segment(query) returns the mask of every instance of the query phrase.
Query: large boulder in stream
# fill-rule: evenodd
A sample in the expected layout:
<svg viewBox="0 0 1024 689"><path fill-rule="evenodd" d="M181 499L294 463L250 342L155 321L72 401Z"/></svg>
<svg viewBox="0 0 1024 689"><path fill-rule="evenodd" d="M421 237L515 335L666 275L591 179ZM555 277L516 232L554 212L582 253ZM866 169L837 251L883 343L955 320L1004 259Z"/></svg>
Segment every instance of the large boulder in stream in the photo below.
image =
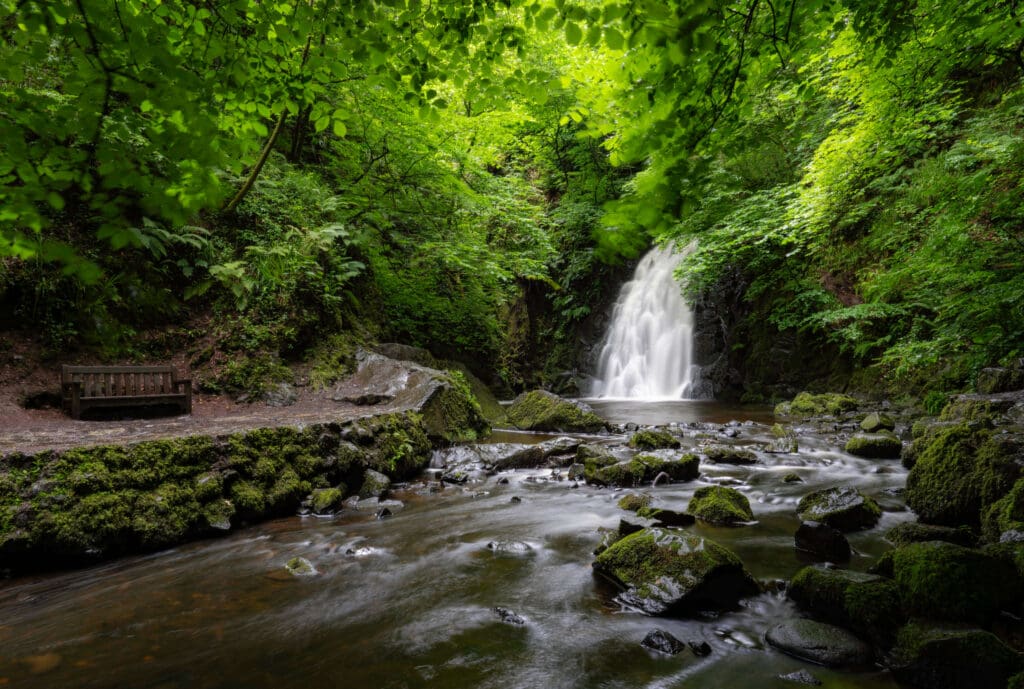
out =
<svg viewBox="0 0 1024 689"><path fill-rule="evenodd" d="M776 406L774 410L775 415L780 416L803 418L822 416L837 416L857 409L858 402L848 395L837 393L830 393L814 394L806 392L801 392L790 402L783 402Z"/></svg>
<svg viewBox="0 0 1024 689"><path fill-rule="evenodd" d="M898 588L893 581L878 575L818 566L809 566L799 571L793 578L787 588L787 594L800 608L819 620L850 629L883 648L891 646L895 633L905 620L902 610Z"/></svg>
<svg viewBox="0 0 1024 689"><path fill-rule="evenodd" d="M635 432L630 438L628 443L630 447L642 450L671 449L677 449L681 447L681 443L677 438L667 431L654 429L646 429Z"/></svg>
<svg viewBox="0 0 1024 689"><path fill-rule="evenodd" d="M359 365L355 374L337 385L331 399L356 404L372 403L411 409L421 414L429 437L436 442L452 442L471 441L490 432L490 427L464 377L458 372L437 370L408 361L395 360L375 353L360 351L357 355Z"/></svg>
<svg viewBox="0 0 1024 689"><path fill-rule="evenodd" d="M686 615L702 611L733 609L740 598L758 593L759 587L736 555L714 542L690 533L656 527L640 530L617 541L599 555L593 565L594 571L623 589L616 599L622 604L651 615Z"/></svg>
<svg viewBox="0 0 1024 689"><path fill-rule="evenodd" d="M811 493L800 500L797 507L798 514L801 520L825 523L833 528L846 532L869 528L877 523L881 515L881 510L875 501L851 487L835 487Z"/></svg>
<svg viewBox="0 0 1024 689"><path fill-rule="evenodd" d="M1024 669L1022 656L1007 646L994 634L982 630L933 626L923 623L912 623L900 630L897 644L888 658L888 664L894 676L901 685L926 689L1006 689L1011 677Z"/></svg>
<svg viewBox="0 0 1024 689"><path fill-rule="evenodd" d="M857 433L848 440L845 446L845 451L856 456L867 458L886 459L899 459L902 448L902 441L888 430L875 433Z"/></svg>
<svg viewBox="0 0 1024 689"><path fill-rule="evenodd" d="M519 395L506 411L506 419L513 426L521 430L570 432L596 432L605 429L605 422L584 404L564 399L544 390L536 390Z"/></svg>

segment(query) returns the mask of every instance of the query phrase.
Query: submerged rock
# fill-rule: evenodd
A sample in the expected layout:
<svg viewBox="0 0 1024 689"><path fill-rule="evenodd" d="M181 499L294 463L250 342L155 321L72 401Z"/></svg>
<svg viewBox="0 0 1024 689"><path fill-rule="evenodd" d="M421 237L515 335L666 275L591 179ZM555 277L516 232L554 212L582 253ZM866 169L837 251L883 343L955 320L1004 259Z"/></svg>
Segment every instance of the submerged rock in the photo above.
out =
<svg viewBox="0 0 1024 689"><path fill-rule="evenodd" d="M739 599L757 592L758 586L736 555L712 541L688 533L652 527L630 535L616 542L598 556L593 570L624 589L617 598L623 604L651 615L691 614L703 610L733 609Z"/></svg>
<svg viewBox="0 0 1024 689"><path fill-rule="evenodd" d="M536 390L519 395L507 410L506 415L508 422L518 429L525 430L571 432L594 432L604 429L606 423L584 404L563 399L547 391Z"/></svg>
<svg viewBox="0 0 1024 689"><path fill-rule="evenodd" d="M646 648L669 655L675 655L685 650L687 645L666 631L659 629L655 629L648 633L641 642L641 645Z"/></svg>
<svg viewBox="0 0 1024 689"><path fill-rule="evenodd" d="M305 576L311 576L319 573L308 559L301 557L294 557L285 564L285 569L291 574L298 577Z"/></svg>
<svg viewBox="0 0 1024 689"><path fill-rule="evenodd" d="M882 513L876 502L853 488L835 487L814 492L801 499L797 507L798 515L802 521L820 522L845 532L873 527L877 523Z"/></svg>
<svg viewBox="0 0 1024 689"><path fill-rule="evenodd" d="M900 459L902 448L902 442L893 434L886 432L880 433L859 433L850 438L845 445L845 451L856 456L867 458L886 459Z"/></svg>
<svg viewBox="0 0 1024 689"><path fill-rule="evenodd" d="M515 612L503 607L495 607L491 610L497 614L500 620L504 623L516 626L522 626L526 624L526 620Z"/></svg>
<svg viewBox="0 0 1024 689"><path fill-rule="evenodd" d="M851 555L850 544L842 532L826 524L818 522L801 522L795 535L795 548L809 553L828 561L837 563L849 561Z"/></svg>
<svg viewBox="0 0 1024 689"><path fill-rule="evenodd" d="M793 619L771 628L766 634L766 641L774 647L795 657L830 667L861 666L869 664L873 657L870 647L851 633L841 628L807 619Z"/></svg>
<svg viewBox="0 0 1024 689"><path fill-rule="evenodd" d="M689 504L687 511L697 518L713 524L732 525L755 520L749 501L743 494L732 488L720 486L707 486L699 489L695 492Z"/></svg>
<svg viewBox="0 0 1024 689"><path fill-rule="evenodd" d="M818 686L822 685L822 682L808 671L802 669L783 675L778 675L779 679L790 682L811 686Z"/></svg>
<svg viewBox="0 0 1024 689"><path fill-rule="evenodd" d="M916 623L908 625L900 631L897 644L888 658L888 665L894 676L901 684L931 689L1005 689L1011 677L1024 669L1021 655L1011 649L992 633L978 629L954 629Z"/></svg>
<svg viewBox="0 0 1024 689"><path fill-rule="evenodd" d="M487 544L487 549L498 554L521 555L525 555L533 552L533 548L530 544L520 541L492 541Z"/></svg>

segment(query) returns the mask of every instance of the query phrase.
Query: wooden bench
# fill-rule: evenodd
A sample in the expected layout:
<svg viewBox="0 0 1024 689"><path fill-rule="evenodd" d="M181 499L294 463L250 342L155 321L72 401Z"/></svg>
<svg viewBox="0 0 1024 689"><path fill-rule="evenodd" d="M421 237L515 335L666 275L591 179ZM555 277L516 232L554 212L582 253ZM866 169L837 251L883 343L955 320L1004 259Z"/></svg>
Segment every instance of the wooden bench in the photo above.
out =
<svg viewBox="0 0 1024 689"><path fill-rule="evenodd" d="M191 379L178 379L174 366L75 366L63 365L61 372L61 386L63 407L73 418L78 419L83 411L90 408L101 408L161 405L176 405L185 413L191 413L192 401Z"/></svg>

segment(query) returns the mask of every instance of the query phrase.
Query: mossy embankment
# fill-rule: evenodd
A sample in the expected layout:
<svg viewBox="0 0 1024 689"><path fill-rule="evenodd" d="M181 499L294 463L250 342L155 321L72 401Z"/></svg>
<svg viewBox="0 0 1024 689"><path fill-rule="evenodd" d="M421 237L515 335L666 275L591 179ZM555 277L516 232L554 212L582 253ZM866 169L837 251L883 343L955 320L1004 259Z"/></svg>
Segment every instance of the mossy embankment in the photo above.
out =
<svg viewBox="0 0 1024 689"><path fill-rule="evenodd" d="M448 434L461 435L458 426L467 420L459 413L439 424L438 417L454 406L448 396L437 396L445 403L418 410L398 410L353 420L245 430L226 435L196 435L118 445L106 445L29 453L15 452L0 456L0 570L17 573L80 565L121 555L151 551L225 532L248 523L295 513L307 497L326 488L344 495L358 494L367 468L399 480L408 478L427 465L434 443L444 443ZM453 394L466 391L453 386ZM461 431L472 432L472 423Z"/></svg>

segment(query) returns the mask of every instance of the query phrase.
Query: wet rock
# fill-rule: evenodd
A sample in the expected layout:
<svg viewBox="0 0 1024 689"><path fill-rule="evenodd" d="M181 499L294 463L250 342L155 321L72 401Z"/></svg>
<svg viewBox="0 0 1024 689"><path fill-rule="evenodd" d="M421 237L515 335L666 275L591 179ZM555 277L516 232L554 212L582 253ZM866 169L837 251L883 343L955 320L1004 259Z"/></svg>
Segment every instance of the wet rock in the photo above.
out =
<svg viewBox="0 0 1024 689"><path fill-rule="evenodd" d="M363 475L363 482L359 492L359 497L363 499L375 497L381 497L387 493L391 485L391 481L389 477L379 472L372 469L366 469Z"/></svg>
<svg viewBox="0 0 1024 689"><path fill-rule="evenodd" d="M585 478L585 466L581 463L574 463L569 466L567 475L569 480L577 480Z"/></svg>
<svg viewBox="0 0 1024 689"><path fill-rule="evenodd" d="M295 557L288 561L285 566L286 571L296 577L307 576L312 576L319 573L308 559L301 557Z"/></svg>
<svg viewBox="0 0 1024 689"><path fill-rule="evenodd" d="M595 432L605 428L605 422L584 404L563 399L547 391L536 390L519 395L508 408L506 414L507 421L517 428L523 430L572 432Z"/></svg>
<svg viewBox="0 0 1024 689"><path fill-rule="evenodd" d="M476 446L476 450L481 461L486 465L498 471L517 468L535 468L544 465L546 458L543 448L539 445L516 444L506 443L498 443Z"/></svg>
<svg viewBox="0 0 1024 689"><path fill-rule="evenodd" d="M530 544L520 541L492 541L487 544L487 549L497 554L520 555L525 555L533 552L533 548Z"/></svg>
<svg viewBox="0 0 1024 689"><path fill-rule="evenodd" d="M745 465L757 463L757 457L755 453L749 450L723 445L712 445L702 448L703 453L709 462L721 464Z"/></svg>
<svg viewBox="0 0 1024 689"><path fill-rule="evenodd" d="M873 527L880 518L881 511L876 502L853 488L835 487L814 492L801 499L797 507L798 515L802 521L812 521L824 523L843 532L853 531Z"/></svg>
<svg viewBox="0 0 1024 689"><path fill-rule="evenodd" d="M699 476L699 459L696 455L688 454L673 460L668 460L656 455L641 454L628 461L601 466L594 465L591 459L585 466L585 476L588 482L598 485L632 487L653 481L656 476L663 472L667 474L674 480L681 481L691 480Z"/></svg>
<svg viewBox="0 0 1024 689"><path fill-rule="evenodd" d="M895 422L892 417L887 414L876 412L872 412L863 419L860 424L860 428L866 433L872 434L884 430L893 431L895 428Z"/></svg>
<svg viewBox="0 0 1024 689"><path fill-rule="evenodd" d="M813 394L805 392L801 392L790 402L781 403L775 407L774 413L778 416L787 416L801 418L805 418L821 416L837 416L850 411L856 410L858 404L855 399L847 395L835 393Z"/></svg>
<svg viewBox="0 0 1024 689"><path fill-rule="evenodd" d="M873 657L870 647L851 633L839 627L805 619L792 619L769 629L765 638L770 645L794 657L830 667L860 666L869 664Z"/></svg>
<svg viewBox="0 0 1024 689"><path fill-rule="evenodd" d="M653 527L632 534L616 542L598 556L594 564L594 571L624 589L616 598L620 603L651 615L691 614L704 610L732 609L739 599L757 592L758 586L736 555L714 542L689 533Z"/></svg>
<svg viewBox="0 0 1024 689"><path fill-rule="evenodd" d="M344 396L341 400L359 406L372 406L389 402L395 399L393 395L368 392Z"/></svg>
<svg viewBox="0 0 1024 689"><path fill-rule="evenodd" d="M666 631L659 629L655 629L648 633L640 643L644 647L668 655L675 655L685 650L687 645Z"/></svg>
<svg viewBox="0 0 1024 689"><path fill-rule="evenodd" d="M845 451L856 456L867 458L886 459L900 459L902 448L902 442L893 434L886 432L880 433L858 433L851 437L845 445Z"/></svg>
<svg viewBox="0 0 1024 689"><path fill-rule="evenodd" d="M943 541L970 548L977 545L977 539L968 528L955 528L924 524L916 522L905 522L892 528L885 533L885 538L898 547L917 542L936 541Z"/></svg>
<svg viewBox="0 0 1024 689"><path fill-rule="evenodd" d="M560 437L540 443L538 447L541 449L544 459L548 460L554 457L568 455L574 456L578 448L583 443L578 439L567 437Z"/></svg>
<svg viewBox="0 0 1024 689"><path fill-rule="evenodd" d="M623 458L617 456L608 446L588 443L584 443L577 448L576 455L576 461L581 464L593 463L599 466L604 466L616 463L616 462Z"/></svg>
<svg viewBox="0 0 1024 689"><path fill-rule="evenodd" d="M630 447L642 450L671 449L676 449L681 447L681 442L670 433L663 430L648 429L636 432L630 438L628 443Z"/></svg>
<svg viewBox="0 0 1024 689"><path fill-rule="evenodd" d="M503 623L509 624L515 626L523 626L526 624L526 620L515 612L503 607L494 607L492 609Z"/></svg>
<svg viewBox="0 0 1024 689"><path fill-rule="evenodd" d="M849 561L851 553L849 542L841 531L819 522L801 522L795 535L795 545L798 550L810 553L827 561L838 563Z"/></svg>
<svg viewBox="0 0 1024 689"><path fill-rule="evenodd" d="M793 683L811 686L818 686L822 685L822 682L806 670L801 669L784 675L778 675L779 679Z"/></svg>
<svg viewBox="0 0 1024 689"><path fill-rule="evenodd" d="M383 507L378 510L375 515L376 519L381 520L392 517L394 513L387 507Z"/></svg>
<svg viewBox="0 0 1024 689"><path fill-rule="evenodd" d="M728 525L734 525L755 520L749 501L743 494L732 488L720 486L707 486L698 489L694 494L687 509L689 513L699 519L713 524Z"/></svg>
<svg viewBox="0 0 1024 689"><path fill-rule="evenodd" d="M522 502L522 499L518 496L512 496L510 499L510 503L514 504L518 504Z"/></svg>
<svg viewBox="0 0 1024 689"><path fill-rule="evenodd" d="M891 580L877 575L820 566L802 568L793 578L786 589L787 596L802 609L818 619L850 629L876 644L885 647L891 646L896 630L905 622L898 587Z"/></svg>
<svg viewBox="0 0 1024 689"><path fill-rule="evenodd" d="M916 623L908 625L900 631L897 644L888 658L888 665L897 681L908 686L941 689L1005 689L1011 677L1024 669L1022 657L989 632L978 629L954 629Z"/></svg>
<svg viewBox="0 0 1024 689"><path fill-rule="evenodd" d="M657 526L684 527L695 524L696 518L691 514L672 510L655 506L645 506L637 510L637 516L641 518L654 520Z"/></svg>
<svg viewBox="0 0 1024 689"><path fill-rule="evenodd" d="M231 519L235 513L235 509L231 502L223 499L219 499L211 502L203 506L202 511L203 517L209 527L215 531L229 531L231 528Z"/></svg>
<svg viewBox="0 0 1024 689"><path fill-rule="evenodd" d="M800 483L804 481L798 474L794 473L787 473L783 478L783 483Z"/></svg>
<svg viewBox="0 0 1024 689"><path fill-rule="evenodd" d="M497 479L496 483L499 485L508 485L509 481L508 477L501 477Z"/></svg>
<svg viewBox="0 0 1024 689"><path fill-rule="evenodd" d="M688 645L694 654L699 657L705 657L711 654L712 650L711 646L705 641L692 641L688 641Z"/></svg>
<svg viewBox="0 0 1024 689"><path fill-rule="evenodd" d="M459 485L460 484L465 484L470 478L469 472L461 469L457 469L455 470L446 472L442 475L441 480L447 483Z"/></svg>
<svg viewBox="0 0 1024 689"><path fill-rule="evenodd" d="M1007 368L992 367L982 369L978 374L975 387L978 394L987 395L1016 391L1024 389L1024 362L1018 361L1016 366Z"/></svg>

